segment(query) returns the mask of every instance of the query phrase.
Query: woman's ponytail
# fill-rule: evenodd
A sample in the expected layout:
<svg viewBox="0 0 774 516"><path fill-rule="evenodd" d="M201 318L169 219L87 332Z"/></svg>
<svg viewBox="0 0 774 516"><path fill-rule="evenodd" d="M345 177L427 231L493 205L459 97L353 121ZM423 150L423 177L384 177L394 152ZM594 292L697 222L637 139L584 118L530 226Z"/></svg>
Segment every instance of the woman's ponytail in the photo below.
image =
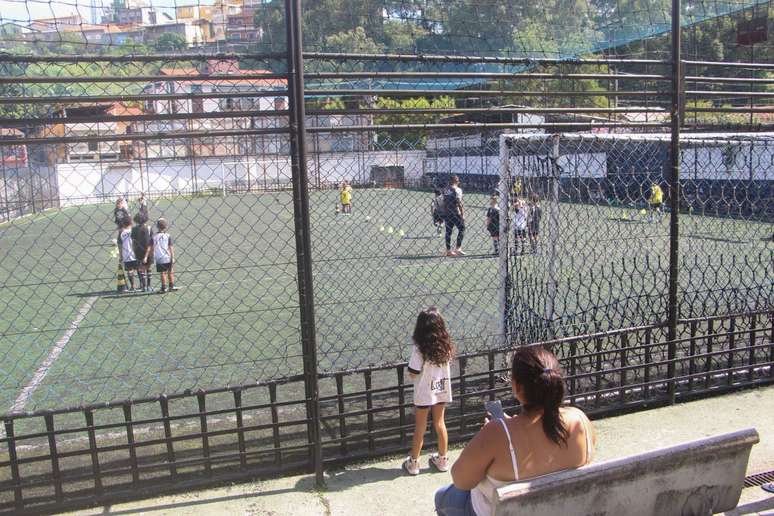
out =
<svg viewBox="0 0 774 516"><path fill-rule="evenodd" d="M560 408L563 402L565 391L564 380L559 368L559 364L555 356L540 346L526 346L519 349L514 353L512 367L512 378L522 387L525 398L525 410L542 409L543 413L542 420L543 431L550 440L558 445L566 445L570 433L560 415Z"/></svg>
<svg viewBox="0 0 774 516"><path fill-rule="evenodd" d="M561 417L559 410L563 401L565 391L563 378L559 372L553 369L549 369L541 374L540 380L545 386L545 394L542 405L543 411L542 426L547 437L552 441L558 445L565 445L569 436L569 432Z"/></svg>

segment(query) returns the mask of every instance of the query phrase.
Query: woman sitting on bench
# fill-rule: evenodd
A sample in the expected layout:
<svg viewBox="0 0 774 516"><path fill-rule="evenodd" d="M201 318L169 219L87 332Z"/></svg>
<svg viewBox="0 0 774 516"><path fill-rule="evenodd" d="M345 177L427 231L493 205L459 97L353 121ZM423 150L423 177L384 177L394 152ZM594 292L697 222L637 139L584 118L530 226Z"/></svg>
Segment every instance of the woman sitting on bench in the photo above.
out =
<svg viewBox="0 0 774 516"><path fill-rule="evenodd" d="M591 460L595 440L591 424L586 415L579 409L562 405L565 390L564 382L556 356L539 346L526 346L518 349L514 355L511 369L513 394L523 407L520 415L487 421L484 426L468 444L451 469L453 484L438 490L434 496L437 514L449 516L467 515L490 516L496 489L506 484L588 464Z"/></svg>

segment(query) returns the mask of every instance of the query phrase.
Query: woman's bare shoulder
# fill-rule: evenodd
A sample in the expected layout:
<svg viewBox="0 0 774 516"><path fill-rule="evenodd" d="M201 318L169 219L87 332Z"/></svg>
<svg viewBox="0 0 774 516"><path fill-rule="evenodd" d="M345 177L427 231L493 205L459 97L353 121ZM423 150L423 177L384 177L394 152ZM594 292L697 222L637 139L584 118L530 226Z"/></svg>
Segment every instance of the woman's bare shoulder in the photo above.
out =
<svg viewBox="0 0 774 516"><path fill-rule="evenodd" d="M560 408L560 412L565 422L570 423L585 423L589 421L588 416L579 408L567 405Z"/></svg>

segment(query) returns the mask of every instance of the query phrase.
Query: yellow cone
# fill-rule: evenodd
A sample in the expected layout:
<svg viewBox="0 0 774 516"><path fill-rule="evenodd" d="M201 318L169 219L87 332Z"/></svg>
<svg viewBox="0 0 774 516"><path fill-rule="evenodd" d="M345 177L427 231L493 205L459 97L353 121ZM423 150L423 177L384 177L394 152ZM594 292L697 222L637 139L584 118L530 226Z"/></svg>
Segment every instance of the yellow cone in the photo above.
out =
<svg viewBox="0 0 774 516"><path fill-rule="evenodd" d="M125 289L126 285L126 279L125 274L123 268L119 267L117 273L117 291L121 292Z"/></svg>

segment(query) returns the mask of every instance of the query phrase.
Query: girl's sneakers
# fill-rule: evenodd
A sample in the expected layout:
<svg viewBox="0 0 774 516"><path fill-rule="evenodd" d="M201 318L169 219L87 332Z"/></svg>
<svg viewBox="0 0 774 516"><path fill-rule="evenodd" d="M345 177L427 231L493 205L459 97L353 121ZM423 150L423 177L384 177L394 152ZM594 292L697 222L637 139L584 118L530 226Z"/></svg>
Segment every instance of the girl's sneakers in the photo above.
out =
<svg viewBox="0 0 774 516"><path fill-rule="evenodd" d="M432 466L440 472L445 472L449 470L448 463L448 458L445 456L441 456L436 453L431 456L429 460L430 465Z"/></svg>
<svg viewBox="0 0 774 516"><path fill-rule="evenodd" d="M414 476L419 474L420 470L419 464L418 460L408 456L402 465L402 468L410 475Z"/></svg>
<svg viewBox="0 0 774 516"><path fill-rule="evenodd" d="M448 462L448 458L435 453L430 456L429 464L439 472L447 472L449 468ZM419 474L420 470L419 461L409 456L405 460L402 465L402 468L410 475L414 476Z"/></svg>

